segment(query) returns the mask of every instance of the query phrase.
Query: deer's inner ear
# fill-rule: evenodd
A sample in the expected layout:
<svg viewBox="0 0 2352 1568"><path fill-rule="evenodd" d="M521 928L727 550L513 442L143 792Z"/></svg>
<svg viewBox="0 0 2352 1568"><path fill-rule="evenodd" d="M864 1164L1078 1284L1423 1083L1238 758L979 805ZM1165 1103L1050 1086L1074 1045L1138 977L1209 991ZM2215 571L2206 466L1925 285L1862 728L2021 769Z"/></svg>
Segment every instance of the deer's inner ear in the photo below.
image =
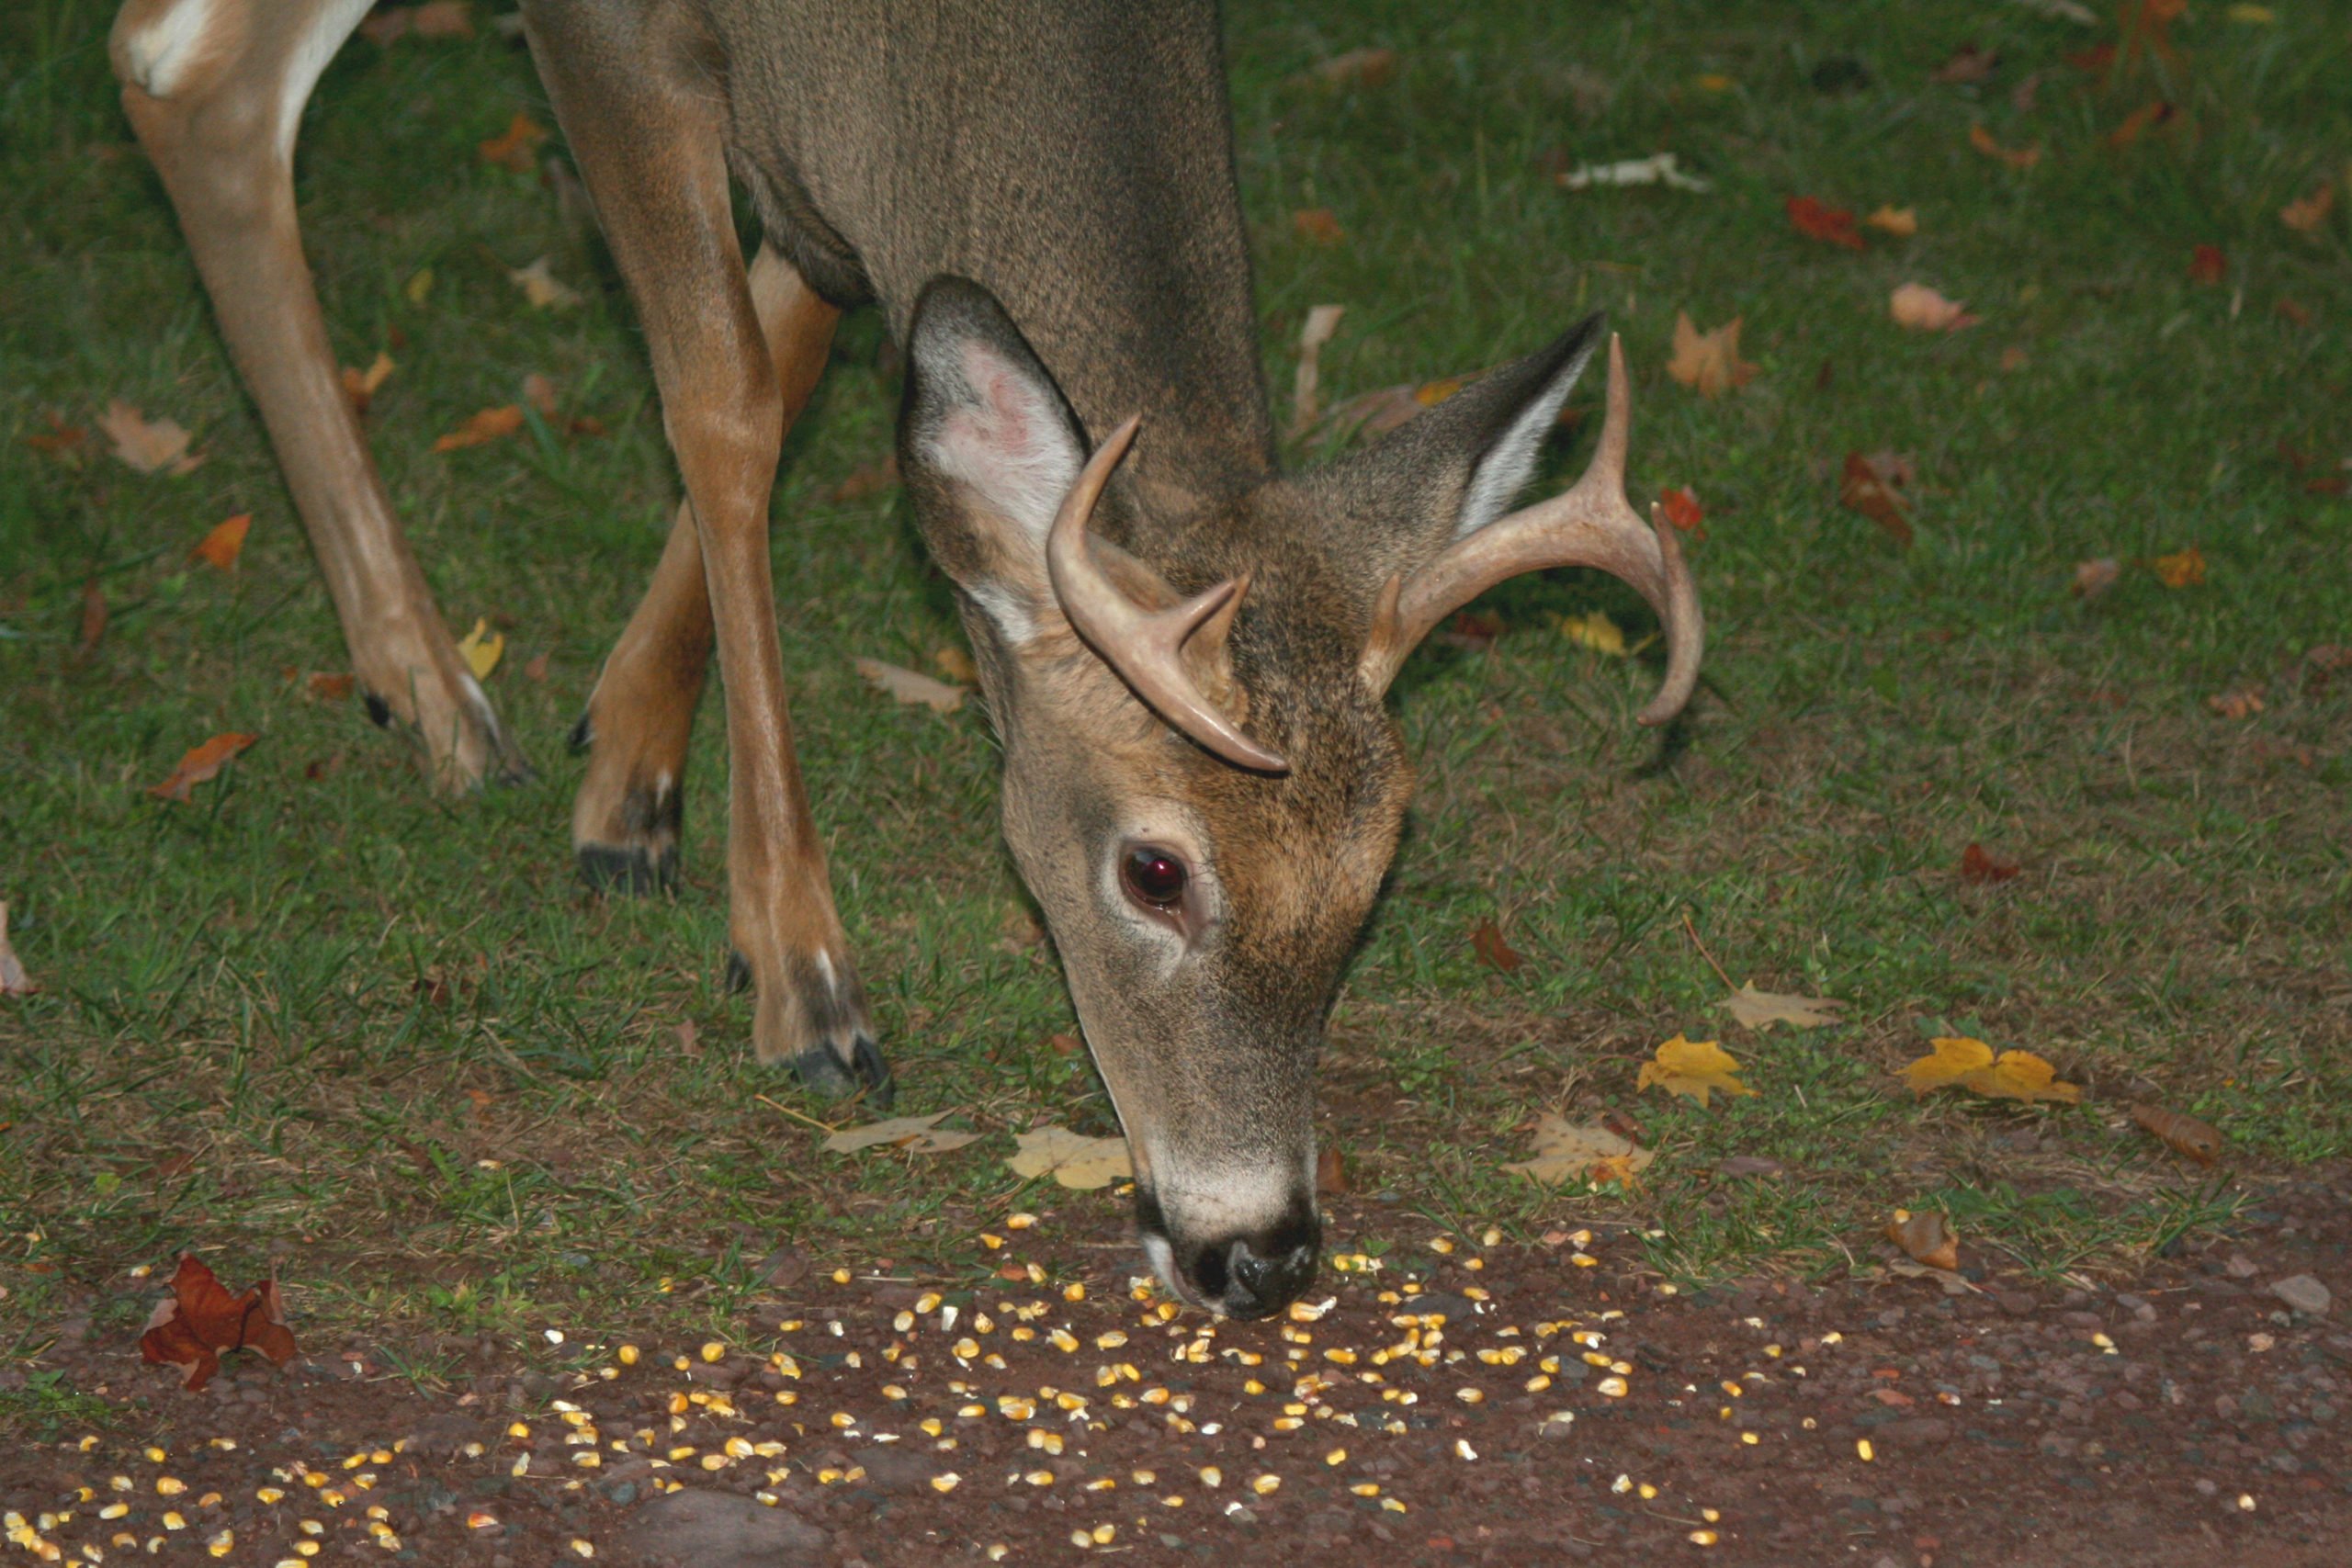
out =
<svg viewBox="0 0 2352 1568"><path fill-rule="evenodd" d="M1081 470L1086 450L1083 435L1058 388L995 299L976 284L943 277L924 291L909 331L908 408L900 424L901 460L932 553L1012 646L1027 643L1057 615L1044 564L1044 544L1060 503Z"/></svg>

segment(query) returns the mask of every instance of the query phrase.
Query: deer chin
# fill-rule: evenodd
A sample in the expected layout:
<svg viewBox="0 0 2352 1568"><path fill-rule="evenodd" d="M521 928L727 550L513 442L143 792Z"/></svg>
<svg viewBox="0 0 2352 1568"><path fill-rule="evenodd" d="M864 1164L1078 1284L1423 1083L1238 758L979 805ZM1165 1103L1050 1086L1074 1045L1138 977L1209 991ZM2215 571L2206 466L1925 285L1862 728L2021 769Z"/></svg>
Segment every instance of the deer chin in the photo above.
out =
<svg viewBox="0 0 2352 1568"><path fill-rule="evenodd" d="M1319 1254L1320 1224L1309 1184L1302 1192L1278 1167L1233 1173L1170 1213L1157 1189L1137 1183L1136 1212L1139 1242L1159 1281L1182 1303L1224 1316L1250 1319L1273 1315L1305 1292L1314 1279Z"/></svg>

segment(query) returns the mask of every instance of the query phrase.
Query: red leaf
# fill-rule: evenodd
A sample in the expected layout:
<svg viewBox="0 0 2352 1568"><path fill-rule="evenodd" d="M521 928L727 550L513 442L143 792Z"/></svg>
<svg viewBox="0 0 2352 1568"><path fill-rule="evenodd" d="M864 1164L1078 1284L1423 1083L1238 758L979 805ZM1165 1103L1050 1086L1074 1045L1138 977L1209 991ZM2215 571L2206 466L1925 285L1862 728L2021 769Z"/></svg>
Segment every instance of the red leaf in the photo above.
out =
<svg viewBox="0 0 2352 1568"><path fill-rule="evenodd" d="M1295 210L1293 217L1295 228L1300 237L1317 245L1329 246L1340 243L1346 237L1344 229L1330 208Z"/></svg>
<svg viewBox="0 0 2352 1568"><path fill-rule="evenodd" d="M158 1303L140 1341L142 1358L151 1363L175 1366L182 1371L187 1390L200 1389L219 1369L220 1353L240 1348L253 1348L281 1366L297 1353L296 1340L285 1325L283 1306L274 1279L232 1296L206 1265L191 1254L184 1254L172 1281L173 1296Z"/></svg>
<svg viewBox="0 0 2352 1568"><path fill-rule="evenodd" d="M191 800L193 787L216 776L226 763L260 739L256 734L231 732L218 735L187 751L168 778L150 787L148 793L157 798L185 802Z"/></svg>
<svg viewBox="0 0 2352 1568"><path fill-rule="evenodd" d="M1479 962L1504 974L1515 972L1524 964L1523 956L1510 946L1496 924L1490 920L1482 920L1473 929L1472 944Z"/></svg>
<svg viewBox="0 0 2352 1568"><path fill-rule="evenodd" d="M1907 548L1915 537L1902 501L1892 484L1882 476L1870 458L1860 453L1849 453L1845 457L1839 491L1840 503L1872 520L1900 546Z"/></svg>
<svg viewBox="0 0 2352 1568"><path fill-rule="evenodd" d="M1786 198L1785 207L1793 226L1806 236L1858 251L1866 249L1865 242L1855 227L1855 216L1849 209L1833 209L1813 197L1798 196Z"/></svg>
<svg viewBox="0 0 2352 1568"><path fill-rule="evenodd" d="M2020 874L2021 868L2018 864L1996 861L1975 841L1965 845L1960 863L1960 874L1964 882L1980 885L1990 885L2007 881Z"/></svg>
<svg viewBox="0 0 2352 1568"><path fill-rule="evenodd" d="M1704 509L1693 491L1687 488L1669 488L1660 492L1659 502L1664 517L1671 525L1686 533L1700 529L1705 515Z"/></svg>
<svg viewBox="0 0 2352 1568"><path fill-rule="evenodd" d="M231 516L212 528L190 552L190 560L200 559L220 570L232 570L237 564L252 522L251 513L241 513Z"/></svg>
<svg viewBox="0 0 2352 1568"><path fill-rule="evenodd" d="M2228 262L2224 254L2217 245L2199 244L2193 250L2187 276L2193 282L2205 285L2217 285L2224 280L2228 270Z"/></svg>

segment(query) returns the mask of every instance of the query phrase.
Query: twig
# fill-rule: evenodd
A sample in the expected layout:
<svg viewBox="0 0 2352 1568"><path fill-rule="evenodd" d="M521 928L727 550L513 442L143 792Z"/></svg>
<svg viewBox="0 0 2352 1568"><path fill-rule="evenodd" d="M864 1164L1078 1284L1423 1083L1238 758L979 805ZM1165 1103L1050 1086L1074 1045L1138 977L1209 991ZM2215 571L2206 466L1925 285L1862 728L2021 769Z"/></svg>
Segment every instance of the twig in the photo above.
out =
<svg viewBox="0 0 2352 1568"><path fill-rule="evenodd" d="M755 1094L756 1100L792 1118L814 1128L830 1133L840 1131L836 1126L817 1120L781 1104L763 1094Z"/></svg>
<svg viewBox="0 0 2352 1568"><path fill-rule="evenodd" d="M1697 950L1718 976L1727 990L1736 992L1739 988L1731 982L1727 975L1695 931L1687 907L1682 912L1682 920L1687 933Z"/></svg>

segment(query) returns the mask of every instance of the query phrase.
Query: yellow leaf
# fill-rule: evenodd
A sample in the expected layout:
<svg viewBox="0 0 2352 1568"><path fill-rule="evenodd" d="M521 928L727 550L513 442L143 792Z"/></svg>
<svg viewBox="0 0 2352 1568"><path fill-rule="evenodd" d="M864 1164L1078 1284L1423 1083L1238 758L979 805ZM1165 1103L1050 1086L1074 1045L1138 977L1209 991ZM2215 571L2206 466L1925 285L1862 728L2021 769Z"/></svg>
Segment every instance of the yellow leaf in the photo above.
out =
<svg viewBox="0 0 2352 1568"><path fill-rule="evenodd" d="M1693 1043L1680 1033L1657 1047L1653 1060L1643 1063L1637 1079L1637 1090L1656 1085L1674 1093L1697 1099L1703 1107L1709 1105L1712 1089L1737 1096L1750 1096L1756 1092L1736 1079L1739 1065L1714 1042Z"/></svg>
<svg viewBox="0 0 2352 1568"><path fill-rule="evenodd" d="M2072 1103L2080 1101L2080 1087L2056 1079L2052 1065L2028 1051L2004 1051L1992 1067L1971 1074L1964 1081L1969 1089L1985 1096L2031 1101L2046 1100Z"/></svg>
<svg viewBox="0 0 2352 1568"><path fill-rule="evenodd" d="M1745 1027L1759 1031L1782 1021L1799 1029L1833 1024L1846 1004L1838 999L1759 992L1750 981L1721 1004Z"/></svg>
<svg viewBox="0 0 2352 1568"><path fill-rule="evenodd" d="M232 516L213 527L190 552L190 559L200 559L223 571L233 570L239 559L252 520L250 513L240 513Z"/></svg>
<svg viewBox="0 0 2352 1568"><path fill-rule="evenodd" d="M2154 558L2151 564L2160 580L2167 588L2179 589L2202 584L2206 579L2206 562L2198 547L2191 546L2178 552Z"/></svg>
<svg viewBox="0 0 2352 1568"><path fill-rule="evenodd" d="M2275 13L2271 7L2257 4L2233 4L2229 6L2226 13L2231 20L2241 24L2267 26L2275 21Z"/></svg>
<svg viewBox="0 0 2352 1568"><path fill-rule="evenodd" d="M1049 1174L1060 1184L1076 1189L1097 1189L1113 1180L1133 1175L1125 1141L1120 1138L1089 1138L1059 1126L1050 1126L1015 1134L1019 1151L1007 1162L1015 1173L1027 1178Z"/></svg>
<svg viewBox="0 0 2352 1568"><path fill-rule="evenodd" d="M1902 1076L1917 1094L1961 1081L1969 1074L1991 1066L1996 1055L1986 1043L1969 1037L1938 1037L1931 1041L1931 1055L1905 1066Z"/></svg>
<svg viewBox="0 0 2352 1568"><path fill-rule="evenodd" d="M435 273L430 265L415 272L403 287L403 295L413 306L422 307L430 296L435 281Z"/></svg>
<svg viewBox="0 0 2352 1568"><path fill-rule="evenodd" d="M458 644L458 650L477 680L486 680L496 667L503 652L504 639L503 633L492 632L485 618L478 618L475 626Z"/></svg>
<svg viewBox="0 0 2352 1568"><path fill-rule="evenodd" d="M1863 220L1864 223L1897 237L1910 237L1917 234L1919 226L1915 208L1897 209L1890 205L1883 205Z"/></svg>
<svg viewBox="0 0 2352 1568"><path fill-rule="evenodd" d="M1559 624L1562 635L1572 642L1605 655L1622 658L1627 655L1627 648L1623 631L1603 611L1595 610L1586 615L1563 616Z"/></svg>
<svg viewBox="0 0 2352 1568"><path fill-rule="evenodd" d="M1556 1115L1542 1116L1532 1140L1533 1158L1500 1167L1506 1172L1523 1175L1547 1186L1577 1179L1628 1181L1655 1159L1654 1153L1601 1126L1574 1126Z"/></svg>
<svg viewBox="0 0 2352 1568"><path fill-rule="evenodd" d="M1679 312L1675 327L1673 354L1667 368L1671 378L1698 391L1702 396L1712 399L1751 379L1758 367L1737 357L1742 318L1702 334L1686 312Z"/></svg>

